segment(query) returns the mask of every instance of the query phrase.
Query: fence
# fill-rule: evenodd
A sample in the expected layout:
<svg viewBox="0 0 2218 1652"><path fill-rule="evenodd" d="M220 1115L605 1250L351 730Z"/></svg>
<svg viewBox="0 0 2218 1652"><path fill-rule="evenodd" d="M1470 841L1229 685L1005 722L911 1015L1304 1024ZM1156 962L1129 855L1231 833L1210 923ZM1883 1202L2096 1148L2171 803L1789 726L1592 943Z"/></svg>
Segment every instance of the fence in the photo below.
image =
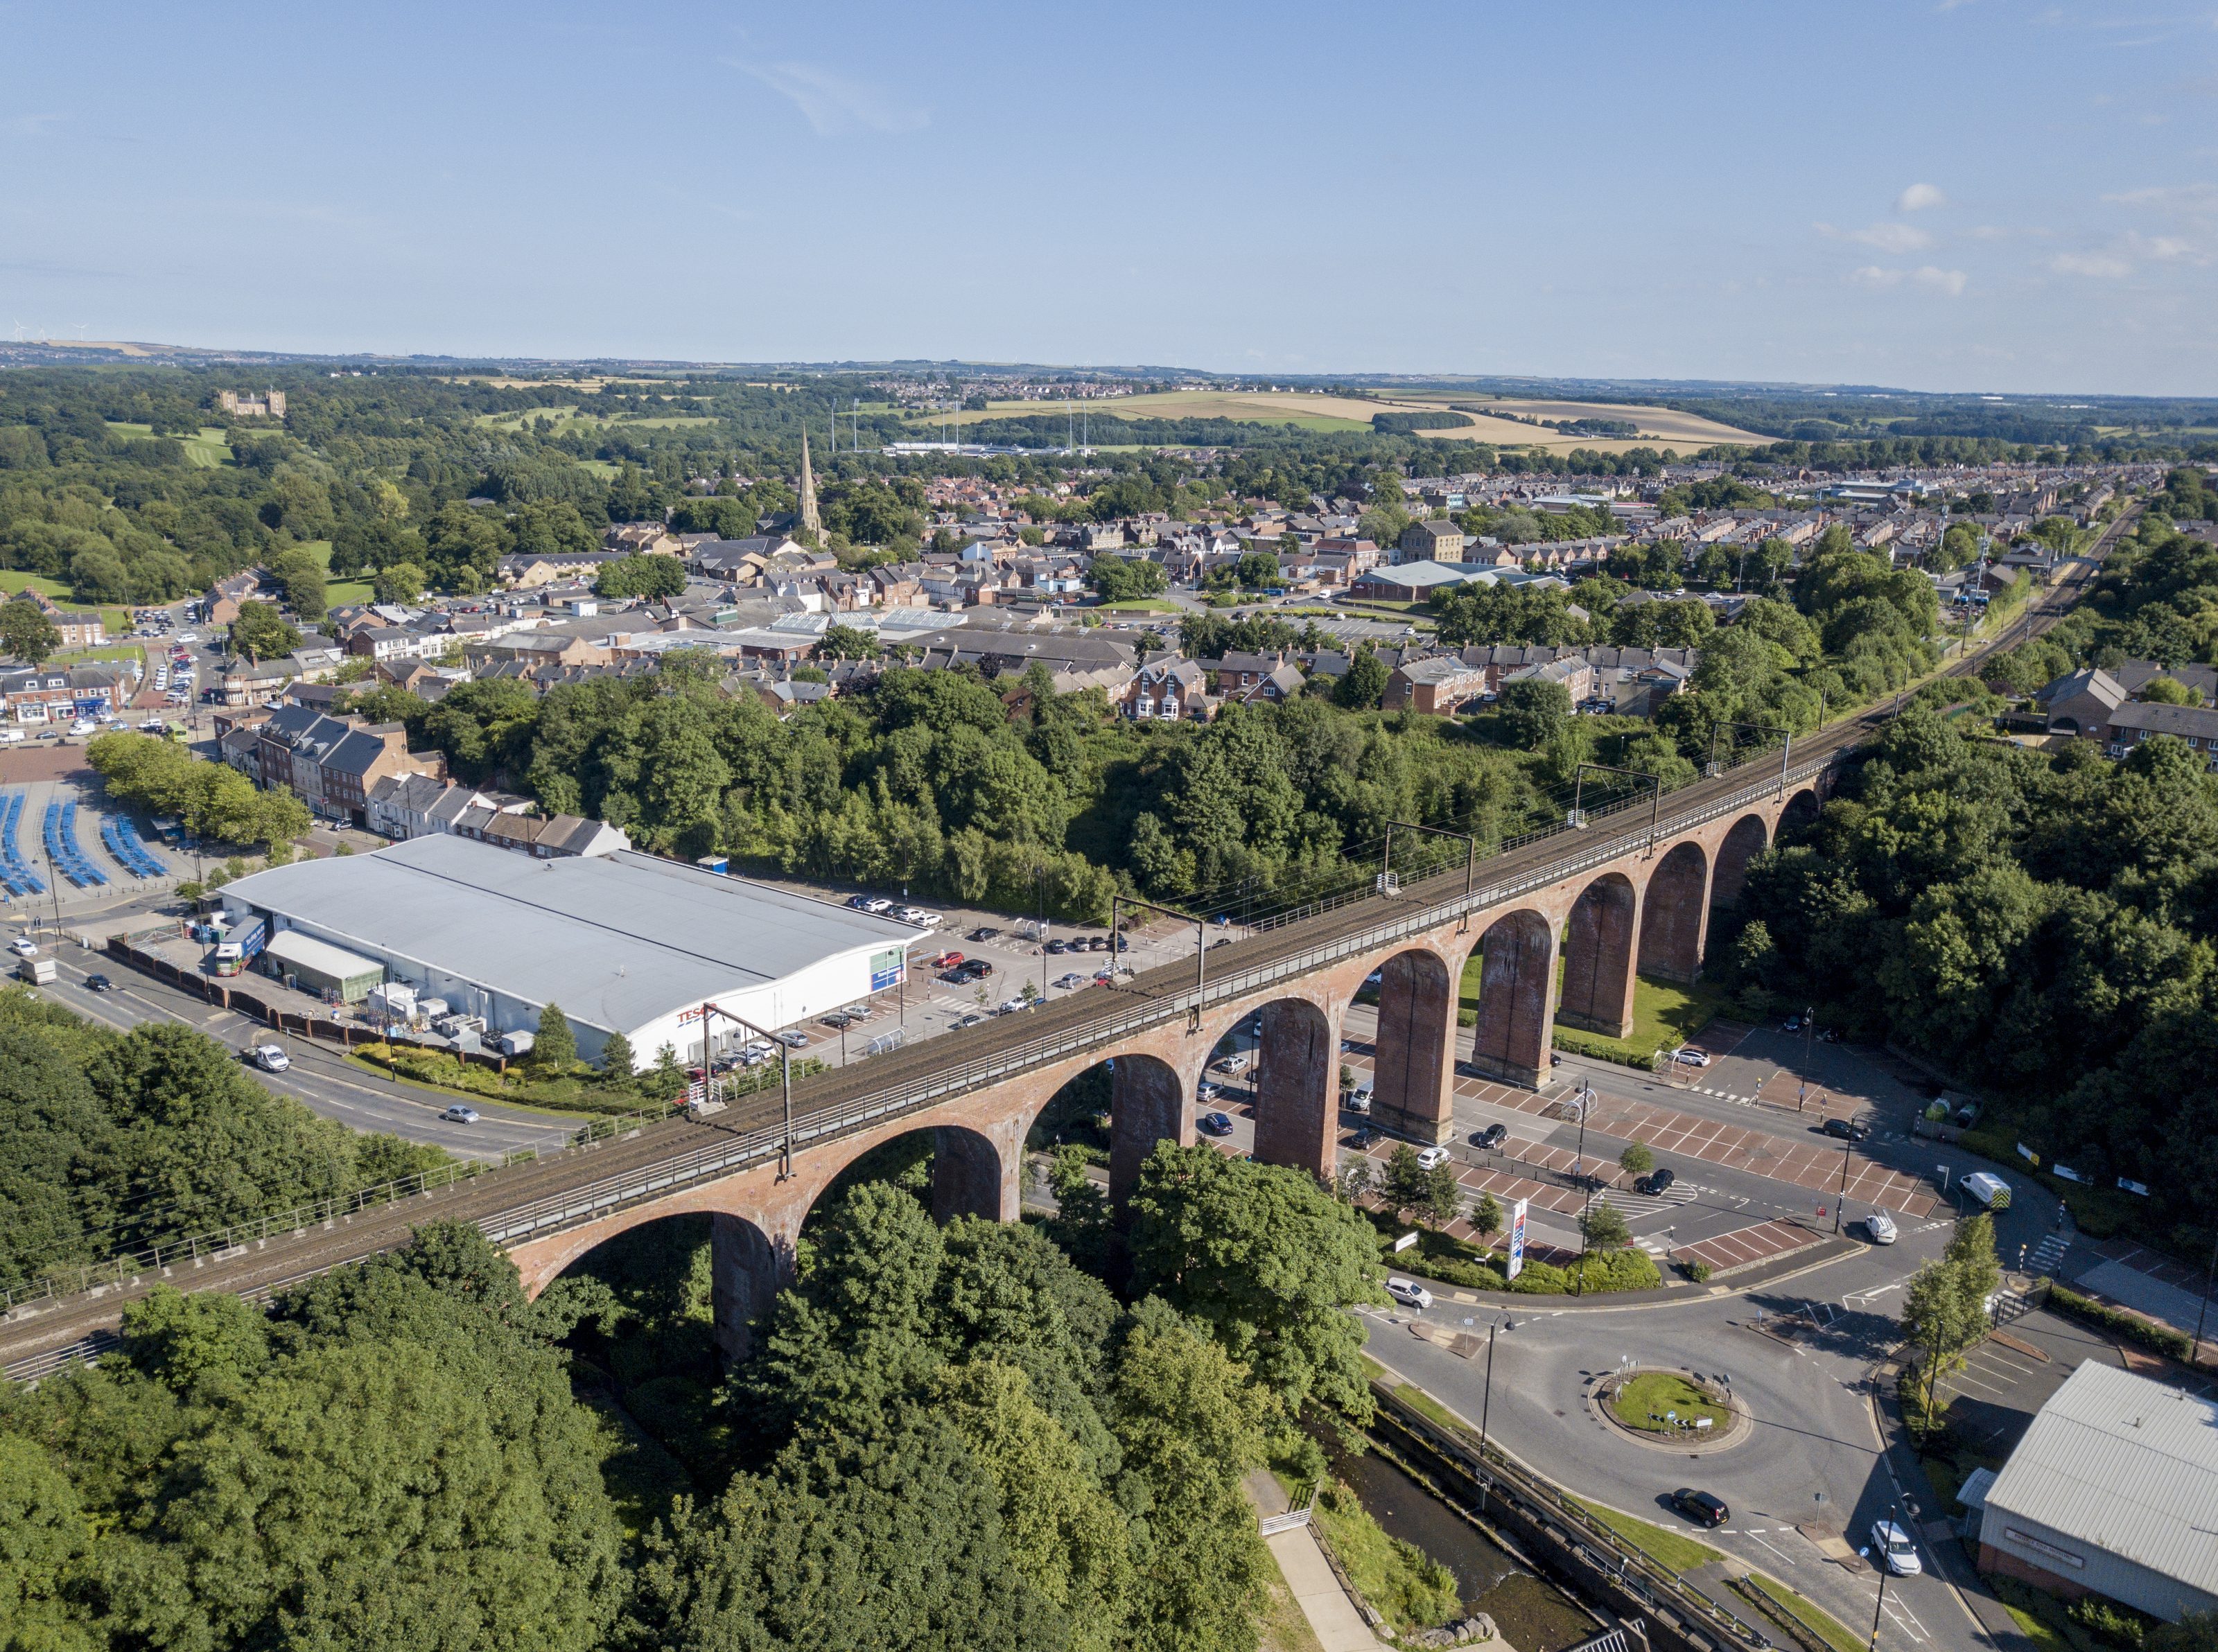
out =
<svg viewBox="0 0 2218 1652"><path fill-rule="evenodd" d="M1388 1445L1409 1457L1459 1500L1472 1502L1577 1593L1622 1618L1639 1622L1657 1652L1759 1652L1775 1644L1621 1537L1555 1487L1532 1476L1490 1444L1484 1455L1467 1435L1432 1419L1383 1381L1371 1384L1378 1408L1376 1426ZM1821 1640L1791 1637L1805 1652L1831 1652Z"/></svg>

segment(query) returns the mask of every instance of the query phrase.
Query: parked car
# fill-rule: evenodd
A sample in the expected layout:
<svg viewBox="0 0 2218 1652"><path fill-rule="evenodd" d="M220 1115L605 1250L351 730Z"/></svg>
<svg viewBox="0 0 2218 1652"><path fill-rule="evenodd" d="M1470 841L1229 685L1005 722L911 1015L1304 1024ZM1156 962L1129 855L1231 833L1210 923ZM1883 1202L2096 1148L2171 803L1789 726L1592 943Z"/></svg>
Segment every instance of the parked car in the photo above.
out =
<svg viewBox="0 0 2218 1652"><path fill-rule="evenodd" d="M1107 950L1109 946L1108 938L1105 936L1094 936L1087 938L1087 944L1088 951L1100 952Z"/></svg>
<svg viewBox="0 0 2218 1652"><path fill-rule="evenodd" d="M1359 1115L1367 1116L1371 1111L1375 1096L1375 1081L1371 1076L1366 1076L1360 1080L1349 1093L1346 1104L1348 1111Z"/></svg>
<svg viewBox="0 0 2218 1652"><path fill-rule="evenodd" d="M1197 1122L1198 1127L1205 1133L1216 1136L1229 1136L1233 1131L1233 1123L1230 1117L1222 1111L1211 1111L1200 1117Z"/></svg>
<svg viewBox="0 0 2218 1652"><path fill-rule="evenodd" d="M1507 1124L1496 1122L1475 1133L1472 1138L1473 1145L1486 1150L1498 1150L1505 1144L1508 1135Z"/></svg>
<svg viewBox="0 0 2218 1652"><path fill-rule="evenodd" d="M1213 1081L1204 1080L1197 1086L1197 1098L1205 1101L1213 1101L1223 1094L1223 1088Z"/></svg>
<svg viewBox="0 0 2218 1652"><path fill-rule="evenodd" d="M1044 944L1043 950L1045 954L1052 956L1061 956L1070 950L1070 944L1063 938L1049 939Z"/></svg>
<svg viewBox="0 0 2218 1652"><path fill-rule="evenodd" d="M865 900L862 909L873 914L883 914L891 911L895 904L889 897L870 897Z"/></svg>
<svg viewBox="0 0 2218 1652"><path fill-rule="evenodd" d="M1851 1119L1836 1117L1827 1119L1823 1126L1824 1133L1831 1137L1849 1142L1860 1142L1867 1140L1870 1135L1869 1127Z"/></svg>
<svg viewBox="0 0 2218 1652"><path fill-rule="evenodd" d="M456 1104L445 1109L439 1116L443 1121L467 1124L480 1123L480 1114L473 1108L462 1104Z"/></svg>
<svg viewBox="0 0 2218 1652"><path fill-rule="evenodd" d="M991 926L979 926L968 933L966 939L975 944L988 942L997 937L1001 932L998 929Z"/></svg>
<svg viewBox="0 0 2218 1652"><path fill-rule="evenodd" d="M846 904L851 908L860 911L867 911L870 909L871 897L866 894L858 894L849 898Z"/></svg>
<svg viewBox="0 0 2218 1652"><path fill-rule="evenodd" d="M1636 1191L1646 1197L1658 1196L1676 1183L1676 1172L1668 1166L1658 1166L1635 1182Z"/></svg>
<svg viewBox="0 0 2218 1652"><path fill-rule="evenodd" d="M1428 1290L1414 1280L1391 1276L1385 1283L1386 1292L1392 1300L1402 1306L1420 1310L1430 1309L1434 1300Z"/></svg>
<svg viewBox="0 0 2218 1652"><path fill-rule="evenodd" d="M959 1030L980 1024L986 1018L982 1014L973 1012L963 1016L951 1024L951 1030Z"/></svg>
<svg viewBox="0 0 2218 1652"><path fill-rule="evenodd" d="M1682 1514L1696 1525L1712 1528L1721 1526L1731 1518L1729 1507L1722 1500L1711 1494L1693 1488L1681 1488L1671 1494L1672 1504Z"/></svg>
<svg viewBox="0 0 2218 1652"><path fill-rule="evenodd" d="M1416 1162L1422 1170L1429 1171L1450 1160L1451 1155L1448 1148L1435 1145L1421 1148L1416 1155Z"/></svg>
<svg viewBox="0 0 2218 1652"><path fill-rule="evenodd" d="M1800 1018L1790 1018L1782 1024L1781 1030L1790 1034L1800 1031L1802 1024Z"/></svg>
<svg viewBox="0 0 2218 1652"><path fill-rule="evenodd" d="M2002 1179L1991 1173L1981 1172L1965 1176L1959 1185L1990 1211L2006 1210L2012 1201L2012 1186Z"/></svg>
<svg viewBox="0 0 2218 1652"><path fill-rule="evenodd" d="M836 1030L844 1030L854 1024L855 1018L840 1012L832 1012L819 1018L820 1023Z"/></svg>
<svg viewBox="0 0 2218 1652"><path fill-rule="evenodd" d="M809 1042L807 1035L796 1030L788 1029L774 1035L778 1042L784 1044L790 1049L804 1049Z"/></svg>
<svg viewBox="0 0 2218 1652"><path fill-rule="evenodd" d="M1862 1224L1871 1242L1876 1245L1892 1245L1899 1236L1897 1225L1886 1211L1875 1210L1866 1216Z"/></svg>
<svg viewBox="0 0 2218 1652"><path fill-rule="evenodd" d="M1923 1573L1922 1561L1907 1532L1892 1520L1881 1519L1874 1523L1871 1529L1872 1546L1876 1556L1891 1575L1900 1576L1915 1575Z"/></svg>
<svg viewBox="0 0 2218 1652"><path fill-rule="evenodd" d="M1028 1007L1027 1001L1021 997L1013 997L996 1005L993 1012L996 1015L1006 1015L1020 1012Z"/></svg>
<svg viewBox="0 0 2218 1652"><path fill-rule="evenodd" d="M1690 1046L1684 1046L1673 1052L1673 1059L1679 1063L1697 1067L1707 1067L1711 1063L1713 1059L1709 1052Z"/></svg>
<svg viewBox="0 0 2218 1652"><path fill-rule="evenodd" d="M963 963L966 958L961 951L948 950L928 960L932 966L942 968L952 968Z"/></svg>

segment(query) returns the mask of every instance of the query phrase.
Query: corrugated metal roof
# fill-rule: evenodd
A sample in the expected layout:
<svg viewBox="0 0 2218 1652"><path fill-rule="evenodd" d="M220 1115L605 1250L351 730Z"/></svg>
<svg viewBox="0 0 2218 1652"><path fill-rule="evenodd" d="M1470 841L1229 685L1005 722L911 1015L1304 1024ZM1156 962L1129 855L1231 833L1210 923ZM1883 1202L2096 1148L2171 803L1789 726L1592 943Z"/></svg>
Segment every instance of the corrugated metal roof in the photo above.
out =
<svg viewBox="0 0 2218 1652"><path fill-rule="evenodd" d="M2204 1593L2218 1595L2218 1406L2113 1367L2090 1361L2082 1364L2041 1410L1986 1496L1987 1510L2011 1513Z"/></svg>
<svg viewBox="0 0 2218 1652"><path fill-rule="evenodd" d="M542 860L460 837L433 833L364 855L302 862L257 873L226 887L223 895L380 954L402 957L537 1005L554 1002L590 1025L627 1032L691 1003L763 988L815 964L854 952L904 948L925 931L776 887L717 875L637 852Z"/></svg>
<svg viewBox="0 0 2218 1652"><path fill-rule="evenodd" d="M378 960L350 951L298 931L282 931L268 941L263 950L269 956L342 981L365 974L383 975L383 966Z"/></svg>

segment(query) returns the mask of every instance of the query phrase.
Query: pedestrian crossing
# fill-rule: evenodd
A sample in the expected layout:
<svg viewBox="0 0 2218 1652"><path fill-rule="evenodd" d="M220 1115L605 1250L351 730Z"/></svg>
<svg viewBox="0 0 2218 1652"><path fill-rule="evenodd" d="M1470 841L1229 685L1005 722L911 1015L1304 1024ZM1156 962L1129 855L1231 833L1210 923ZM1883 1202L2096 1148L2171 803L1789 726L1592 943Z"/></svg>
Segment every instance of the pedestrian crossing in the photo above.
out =
<svg viewBox="0 0 2218 1652"><path fill-rule="evenodd" d="M1688 1183L1675 1183L1672 1186L1654 1196L1641 1194L1626 1188L1606 1188L1597 1194L1595 1202L1608 1204L1629 1222L1685 1205L1697 1197L1701 1190Z"/></svg>
<svg viewBox="0 0 2218 1652"><path fill-rule="evenodd" d="M2037 1276L2055 1277L2069 1249L2069 1242L2059 1234L2053 1233L2044 1237L2029 1258L2027 1265L2029 1271Z"/></svg>

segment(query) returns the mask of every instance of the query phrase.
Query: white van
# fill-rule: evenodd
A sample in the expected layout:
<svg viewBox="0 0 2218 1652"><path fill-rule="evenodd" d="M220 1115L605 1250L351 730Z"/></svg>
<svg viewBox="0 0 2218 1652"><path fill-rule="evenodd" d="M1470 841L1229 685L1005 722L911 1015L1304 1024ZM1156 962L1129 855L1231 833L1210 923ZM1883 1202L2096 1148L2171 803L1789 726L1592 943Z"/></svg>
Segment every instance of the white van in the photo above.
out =
<svg viewBox="0 0 2218 1652"><path fill-rule="evenodd" d="M1362 1078L1349 1094L1346 1105L1348 1111L1358 1115L1369 1115L1372 1104L1375 1086L1373 1078L1366 1076Z"/></svg>
<svg viewBox="0 0 2218 1652"><path fill-rule="evenodd" d="M2010 1185L1999 1177L1988 1172L1979 1172L1965 1176L1959 1185L1988 1211L1998 1211L2010 1208L2013 1191Z"/></svg>

